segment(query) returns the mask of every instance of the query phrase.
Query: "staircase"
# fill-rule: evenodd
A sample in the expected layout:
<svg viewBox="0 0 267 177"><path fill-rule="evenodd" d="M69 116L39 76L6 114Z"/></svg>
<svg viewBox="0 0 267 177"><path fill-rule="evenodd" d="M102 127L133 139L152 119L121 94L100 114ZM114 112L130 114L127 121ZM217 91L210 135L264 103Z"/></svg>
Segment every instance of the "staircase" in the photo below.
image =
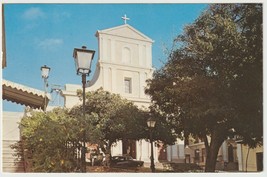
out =
<svg viewBox="0 0 267 177"><path fill-rule="evenodd" d="M11 145L16 143L16 141L12 140L3 140L2 143L2 172L6 173L23 173L25 172L24 167L24 162L17 159L17 156L13 155L15 154L15 151L10 147Z"/></svg>

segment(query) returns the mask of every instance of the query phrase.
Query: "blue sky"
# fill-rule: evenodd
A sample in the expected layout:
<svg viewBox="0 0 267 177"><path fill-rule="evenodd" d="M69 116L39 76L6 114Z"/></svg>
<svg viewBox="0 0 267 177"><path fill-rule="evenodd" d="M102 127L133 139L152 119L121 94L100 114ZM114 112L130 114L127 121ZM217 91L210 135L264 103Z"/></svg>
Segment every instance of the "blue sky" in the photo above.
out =
<svg viewBox="0 0 267 177"><path fill-rule="evenodd" d="M76 75L74 63L72 56L74 48L86 45L88 49L98 50L97 38L95 36L96 31L114 27L125 24L121 18L125 13L130 19L127 23L155 41L152 50L153 66L160 69L166 59L164 52L165 47L170 48L173 38L182 32L185 25L191 23L207 8L207 4L5 4L5 10L6 45L7 51L7 66L3 71L3 78L21 84L41 90L43 90L43 82L41 75L40 67L46 65L50 67L51 71L48 79L50 86L54 84L63 86L68 83L71 84L81 84L81 77ZM13 103L7 101L3 101L3 111L23 111L24 106ZM98 57L97 52L94 58L92 71L89 80L93 75Z"/></svg>

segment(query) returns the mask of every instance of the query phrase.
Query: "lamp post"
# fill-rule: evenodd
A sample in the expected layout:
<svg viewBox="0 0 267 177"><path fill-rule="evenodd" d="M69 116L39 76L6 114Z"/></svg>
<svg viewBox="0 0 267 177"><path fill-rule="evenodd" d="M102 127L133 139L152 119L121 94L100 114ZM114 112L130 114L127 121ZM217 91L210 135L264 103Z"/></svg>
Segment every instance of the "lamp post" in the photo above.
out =
<svg viewBox="0 0 267 177"><path fill-rule="evenodd" d="M48 82L47 80L49 76L50 68L51 67L48 67L45 65L41 67L41 73L42 77L44 80L44 87L45 93L44 97L45 95L44 102L44 109L43 107L44 112L46 112L47 102L47 92Z"/></svg>
<svg viewBox="0 0 267 177"><path fill-rule="evenodd" d="M96 51L91 50L87 50L85 46L82 46L82 49L74 48L73 55L75 63L77 75L81 75L82 77L83 98L83 116L85 120L85 90L86 80L86 76L90 76L89 75L91 71L91 65L95 52ZM86 162L85 158L86 150L86 131L84 127L83 136L83 144L81 156L81 160L82 164L81 170L84 174L86 171Z"/></svg>
<svg viewBox="0 0 267 177"><path fill-rule="evenodd" d="M150 167L152 172L155 172L154 158L153 147L152 133L152 129L155 127L156 121L152 118L150 117L147 121L147 126L149 127L150 135L151 150L151 165Z"/></svg>

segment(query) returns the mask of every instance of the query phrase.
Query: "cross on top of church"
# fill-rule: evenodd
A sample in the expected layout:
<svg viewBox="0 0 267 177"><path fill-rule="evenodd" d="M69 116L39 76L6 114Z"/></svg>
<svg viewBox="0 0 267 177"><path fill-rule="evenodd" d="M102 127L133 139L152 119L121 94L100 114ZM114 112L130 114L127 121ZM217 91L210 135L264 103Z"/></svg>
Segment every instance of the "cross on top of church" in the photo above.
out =
<svg viewBox="0 0 267 177"><path fill-rule="evenodd" d="M122 17L120 17L124 20L124 24L127 24L127 20L130 20L130 18L127 18L126 14Z"/></svg>

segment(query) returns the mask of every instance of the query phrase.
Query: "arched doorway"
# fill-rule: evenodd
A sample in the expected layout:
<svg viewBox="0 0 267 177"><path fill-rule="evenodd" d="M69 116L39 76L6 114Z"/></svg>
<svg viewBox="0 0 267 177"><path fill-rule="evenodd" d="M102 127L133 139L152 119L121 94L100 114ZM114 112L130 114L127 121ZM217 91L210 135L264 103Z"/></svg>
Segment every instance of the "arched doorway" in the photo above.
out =
<svg viewBox="0 0 267 177"><path fill-rule="evenodd" d="M136 141L134 140L123 140L122 144L123 146L123 154L127 154L134 158L135 160L136 158Z"/></svg>

